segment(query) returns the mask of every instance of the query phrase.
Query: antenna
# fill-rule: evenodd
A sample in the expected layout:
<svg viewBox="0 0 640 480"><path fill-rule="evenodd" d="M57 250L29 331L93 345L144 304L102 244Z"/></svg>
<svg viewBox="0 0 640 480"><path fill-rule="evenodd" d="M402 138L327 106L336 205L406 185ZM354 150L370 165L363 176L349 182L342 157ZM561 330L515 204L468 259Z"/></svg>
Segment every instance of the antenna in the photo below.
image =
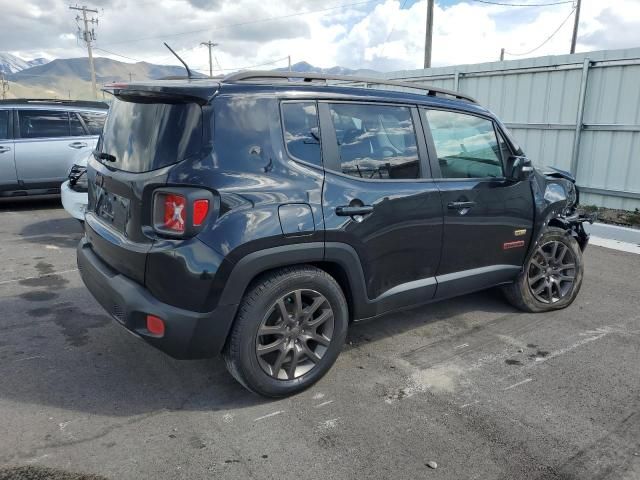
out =
<svg viewBox="0 0 640 480"><path fill-rule="evenodd" d="M187 72L187 76L189 79L193 78L190 70L188 66L184 60L165 42L162 43L170 50L170 51L184 66Z"/></svg>

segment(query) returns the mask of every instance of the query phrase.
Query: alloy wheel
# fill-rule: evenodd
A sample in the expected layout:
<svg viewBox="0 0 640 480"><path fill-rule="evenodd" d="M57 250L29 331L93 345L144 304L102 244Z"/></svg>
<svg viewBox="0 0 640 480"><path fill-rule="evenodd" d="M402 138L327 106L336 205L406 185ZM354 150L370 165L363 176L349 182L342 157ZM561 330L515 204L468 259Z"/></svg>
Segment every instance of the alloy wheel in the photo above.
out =
<svg viewBox="0 0 640 480"><path fill-rule="evenodd" d="M537 300L543 303L550 304L556 303L571 293L575 284L576 274L576 259L570 248L565 244L559 241L549 241L536 249L530 261L527 278L530 291Z"/></svg>
<svg viewBox="0 0 640 480"><path fill-rule="evenodd" d="M269 309L258 330L255 348L258 361L263 371L273 378L281 380L291 380L299 377L312 370L325 354L331 342L334 328L334 315L331 306L326 298L318 292L310 289L297 289L279 298Z"/></svg>

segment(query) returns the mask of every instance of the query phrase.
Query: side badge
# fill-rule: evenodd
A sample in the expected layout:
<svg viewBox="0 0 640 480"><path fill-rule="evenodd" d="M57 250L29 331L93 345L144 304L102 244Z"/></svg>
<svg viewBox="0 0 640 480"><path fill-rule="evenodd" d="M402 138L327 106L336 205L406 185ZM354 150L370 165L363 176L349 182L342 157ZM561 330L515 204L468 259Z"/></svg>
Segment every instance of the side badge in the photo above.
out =
<svg viewBox="0 0 640 480"><path fill-rule="evenodd" d="M525 235L527 232L527 230L525 229L518 229L514 231L514 236L516 236L516 237Z"/></svg>
<svg viewBox="0 0 640 480"><path fill-rule="evenodd" d="M518 241L514 241L506 242L503 245L503 250L506 250L516 248L524 247L525 243L523 239Z"/></svg>

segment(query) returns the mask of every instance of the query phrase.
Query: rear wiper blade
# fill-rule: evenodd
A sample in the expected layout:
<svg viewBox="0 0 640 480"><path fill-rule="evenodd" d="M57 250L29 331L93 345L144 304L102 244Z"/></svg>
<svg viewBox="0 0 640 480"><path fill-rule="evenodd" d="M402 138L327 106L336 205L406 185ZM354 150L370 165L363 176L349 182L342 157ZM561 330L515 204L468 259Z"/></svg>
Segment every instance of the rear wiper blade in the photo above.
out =
<svg viewBox="0 0 640 480"><path fill-rule="evenodd" d="M105 160L111 162L116 162L116 159L117 160L115 156L107 153L95 151L93 153L96 159L99 160Z"/></svg>

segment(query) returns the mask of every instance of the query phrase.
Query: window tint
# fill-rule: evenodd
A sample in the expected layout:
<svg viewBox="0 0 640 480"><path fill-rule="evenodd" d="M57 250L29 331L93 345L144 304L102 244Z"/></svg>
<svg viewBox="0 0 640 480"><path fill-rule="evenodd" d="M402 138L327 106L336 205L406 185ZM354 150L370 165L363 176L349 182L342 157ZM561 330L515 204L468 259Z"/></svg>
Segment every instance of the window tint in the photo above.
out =
<svg viewBox="0 0 640 480"><path fill-rule="evenodd" d="M79 114L82 118L85 124L89 131L89 135L100 135L102 132L106 117L106 113L84 112L79 112Z"/></svg>
<svg viewBox="0 0 640 480"><path fill-rule="evenodd" d="M315 102L297 102L295 103L287 102L282 104L282 110L284 129L285 144L290 155L300 160L306 161L317 165L321 165L321 158L320 141L317 110Z"/></svg>
<svg viewBox="0 0 640 480"><path fill-rule="evenodd" d="M9 110L0 110L0 140L5 140L9 138Z"/></svg>
<svg viewBox="0 0 640 480"><path fill-rule="evenodd" d="M112 104L98 148L100 152L111 155L116 158L108 163L110 167L129 172L146 172L177 163L189 157L196 155L201 152L203 136L202 109L197 103L140 103L115 99Z"/></svg>
<svg viewBox="0 0 640 480"><path fill-rule="evenodd" d="M19 110L20 128L20 134L21 138L39 138L62 137L69 136L69 118L67 112L63 111L33 110Z"/></svg>
<svg viewBox="0 0 640 480"><path fill-rule="evenodd" d="M415 179L420 177L420 172L415 133L410 110L406 107L344 104L331 104L330 111L337 138L342 173L356 177L371 179Z"/></svg>
<svg viewBox="0 0 640 480"><path fill-rule="evenodd" d="M499 177L503 175L500 150L496 138L493 123L489 120L474 116L453 112L433 110L425 110L428 123L430 128L443 178L470 178Z"/></svg>
<svg viewBox="0 0 640 480"><path fill-rule="evenodd" d="M86 135L85 131L78 116L77 116L76 112L69 112L70 118L70 132L71 136L82 136Z"/></svg>

